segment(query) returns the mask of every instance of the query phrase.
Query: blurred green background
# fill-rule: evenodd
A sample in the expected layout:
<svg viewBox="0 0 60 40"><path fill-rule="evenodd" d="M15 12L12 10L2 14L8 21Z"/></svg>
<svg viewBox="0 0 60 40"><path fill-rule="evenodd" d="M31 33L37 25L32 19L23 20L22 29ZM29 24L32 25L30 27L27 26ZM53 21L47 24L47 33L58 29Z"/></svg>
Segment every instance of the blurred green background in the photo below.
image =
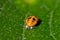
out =
<svg viewBox="0 0 60 40"><path fill-rule="evenodd" d="M0 0L0 40L60 40L60 0ZM25 20L28 16L32 16L31 15L37 16L38 18L42 20L41 24L39 25L34 29L30 30L26 30L25 28L26 24L25 26Z"/></svg>

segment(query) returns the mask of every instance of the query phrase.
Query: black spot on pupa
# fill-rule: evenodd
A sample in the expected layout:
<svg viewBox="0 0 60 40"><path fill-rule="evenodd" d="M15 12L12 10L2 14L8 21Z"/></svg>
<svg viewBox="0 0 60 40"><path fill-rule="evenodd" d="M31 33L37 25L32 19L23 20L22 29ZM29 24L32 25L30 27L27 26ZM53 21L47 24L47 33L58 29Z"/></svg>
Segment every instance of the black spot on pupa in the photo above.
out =
<svg viewBox="0 0 60 40"><path fill-rule="evenodd" d="M35 21L35 18L32 19Z"/></svg>

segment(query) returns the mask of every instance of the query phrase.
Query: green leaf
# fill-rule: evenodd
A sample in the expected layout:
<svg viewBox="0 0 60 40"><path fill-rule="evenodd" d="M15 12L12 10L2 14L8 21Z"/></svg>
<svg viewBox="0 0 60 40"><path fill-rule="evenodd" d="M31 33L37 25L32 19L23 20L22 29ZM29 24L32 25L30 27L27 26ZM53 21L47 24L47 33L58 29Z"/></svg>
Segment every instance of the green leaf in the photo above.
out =
<svg viewBox="0 0 60 40"><path fill-rule="evenodd" d="M0 40L60 40L60 0L36 0L33 2L32 0L32 3L30 0L29 1L28 1L27 0L25 1L26 0L0 0ZM26 27L25 22L26 18L29 16L31 16L32 15L39 17L38 18L42 20L41 24L39 25L34 29L30 30L26 30L25 25ZM31 3L31 5L29 2L30 1ZM28 2L27 3L25 2L27 1Z"/></svg>

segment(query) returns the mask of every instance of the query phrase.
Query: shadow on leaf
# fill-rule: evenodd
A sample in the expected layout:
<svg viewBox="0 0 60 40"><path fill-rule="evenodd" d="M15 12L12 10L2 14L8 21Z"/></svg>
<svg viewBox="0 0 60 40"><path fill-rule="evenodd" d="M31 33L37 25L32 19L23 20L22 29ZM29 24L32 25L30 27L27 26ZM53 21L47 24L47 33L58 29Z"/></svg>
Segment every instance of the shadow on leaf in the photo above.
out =
<svg viewBox="0 0 60 40"><path fill-rule="evenodd" d="M42 22L42 20L40 18L37 24L36 24L34 28L35 28L41 24Z"/></svg>

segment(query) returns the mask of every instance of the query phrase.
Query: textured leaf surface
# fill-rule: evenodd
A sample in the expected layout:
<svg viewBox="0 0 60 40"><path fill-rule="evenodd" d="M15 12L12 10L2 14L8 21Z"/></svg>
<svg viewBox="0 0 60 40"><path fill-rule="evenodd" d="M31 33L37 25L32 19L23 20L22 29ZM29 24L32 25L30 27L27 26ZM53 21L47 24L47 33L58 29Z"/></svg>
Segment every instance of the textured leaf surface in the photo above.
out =
<svg viewBox="0 0 60 40"><path fill-rule="evenodd" d="M34 0L36 1L32 0L28 0L30 1L24 0L0 0L0 40L60 40L60 0ZM29 16L32 15L36 16L42 20L41 24L39 25L34 29L30 30L26 30L25 27L25 19Z"/></svg>

